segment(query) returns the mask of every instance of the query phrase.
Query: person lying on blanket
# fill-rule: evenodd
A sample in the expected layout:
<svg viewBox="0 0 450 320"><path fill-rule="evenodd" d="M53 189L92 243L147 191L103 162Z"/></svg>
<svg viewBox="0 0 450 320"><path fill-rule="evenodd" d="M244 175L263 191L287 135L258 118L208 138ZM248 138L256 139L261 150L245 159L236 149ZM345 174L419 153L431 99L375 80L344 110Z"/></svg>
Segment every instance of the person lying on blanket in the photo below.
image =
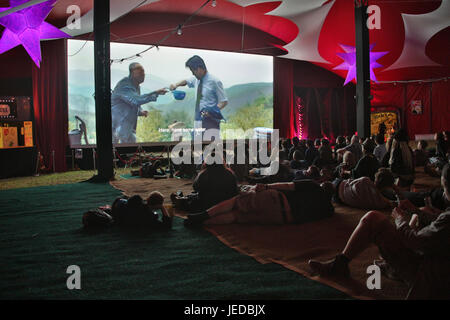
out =
<svg viewBox="0 0 450 320"><path fill-rule="evenodd" d="M389 169L384 168L380 168L375 175L375 179L374 183L369 177L363 177L356 179L336 179L332 184L328 182L327 186L334 194L336 202L342 203L351 207L366 209L384 209L393 207L396 204L385 196L386 189L392 190L396 193L400 192L394 183L395 181L393 175Z"/></svg>
<svg viewBox="0 0 450 320"><path fill-rule="evenodd" d="M363 177L356 179L337 179L331 184L329 182L327 186L334 195L335 201L355 208L368 209L387 209L395 207L398 197L402 199L407 199L415 205L419 207L425 205L424 198L431 196L433 203L438 196L439 190L433 193L428 191L426 192L413 192L401 190L395 183L395 178L389 168L380 168L375 175L375 181L373 182L367 177Z"/></svg>
<svg viewBox="0 0 450 320"><path fill-rule="evenodd" d="M333 259L323 262L310 259L309 264L312 270L323 276L334 276L349 277L350 273L348 264L363 251L372 244L376 244L385 262L379 266L389 276L393 276L408 283L409 289L406 299L431 299L450 298L450 169L448 163L442 171L441 182L448 207L442 212L436 208L428 207L420 210L407 200L401 201L398 207L391 212L395 222L395 227L391 222L388 216L378 211L370 211L362 218L350 237L343 251Z"/></svg>
<svg viewBox="0 0 450 320"><path fill-rule="evenodd" d="M111 215L114 220L114 224L124 227L137 228L149 228L157 230L164 230L171 229L172 225L172 218L168 213L163 204L164 200L164 196L158 191L152 191L145 202L138 194L129 198L125 197L119 197L113 202L112 207Z"/></svg>
<svg viewBox="0 0 450 320"><path fill-rule="evenodd" d="M223 224L242 223L265 224L290 224L311 222L329 217L334 213L334 208L331 202L331 194L327 193L320 185L311 180L293 181L291 182L267 184L257 184L251 188L250 192L239 195L218 204L203 212L189 215L185 222L185 226L190 226L202 224Z"/></svg>

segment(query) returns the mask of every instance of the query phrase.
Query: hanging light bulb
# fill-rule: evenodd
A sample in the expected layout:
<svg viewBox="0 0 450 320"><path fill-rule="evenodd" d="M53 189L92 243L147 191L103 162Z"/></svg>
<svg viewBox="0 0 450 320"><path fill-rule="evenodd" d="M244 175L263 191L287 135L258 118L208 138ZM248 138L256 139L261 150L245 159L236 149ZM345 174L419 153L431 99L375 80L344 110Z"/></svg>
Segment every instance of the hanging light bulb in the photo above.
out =
<svg viewBox="0 0 450 320"><path fill-rule="evenodd" d="M182 34L182 26L180 25L178 25L177 32L177 33L180 37Z"/></svg>
<svg viewBox="0 0 450 320"><path fill-rule="evenodd" d="M211 3L212 7L216 7L217 3L216 4L216 0L212 0L212 5Z"/></svg>

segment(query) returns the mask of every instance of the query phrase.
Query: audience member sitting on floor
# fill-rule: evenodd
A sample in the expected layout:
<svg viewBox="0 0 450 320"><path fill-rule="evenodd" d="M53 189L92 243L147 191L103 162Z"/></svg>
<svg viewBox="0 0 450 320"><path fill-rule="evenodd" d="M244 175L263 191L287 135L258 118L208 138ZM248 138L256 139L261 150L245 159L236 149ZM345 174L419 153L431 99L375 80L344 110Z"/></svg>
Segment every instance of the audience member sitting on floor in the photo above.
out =
<svg viewBox="0 0 450 320"><path fill-rule="evenodd" d="M445 136L443 132L439 132L435 134L436 148L435 156L444 162L449 160L447 156L448 150L447 141L445 140Z"/></svg>
<svg viewBox="0 0 450 320"><path fill-rule="evenodd" d="M265 183L286 182L290 182L294 180L294 171L290 167L290 163L287 161L283 161L279 163L279 167L277 173L273 175L262 175L261 172L264 169L261 167L249 169L248 183Z"/></svg>
<svg viewBox="0 0 450 320"><path fill-rule="evenodd" d="M185 222L186 226L205 224L229 224L236 223L269 224L297 224L320 220L331 216L334 212L334 208L331 202L331 195L324 190L316 183L310 180L304 180L286 183L262 184L255 185L252 192L240 195L222 202L215 206L201 213L189 215Z"/></svg>
<svg viewBox="0 0 450 320"><path fill-rule="evenodd" d="M450 131L446 130L447 131L443 131L445 143L446 143L446 150L447 158L449 157L450 153Z"/></svg>
<svg viewBox="0 0 450 320"><path fill-rule="evenodd" d="M358 162L355 167L351 172L353 180L362 177L369 177L373 182L375 178L375 173L379 170L380 165L377 159L373 153L375 146L373 140L368 138L362 145L363 149L363 156Z"/></svg>
<svg viewBox="0 0 450 320"><path fill-rule="evenodd" d="M284 140L287 140L287 150L290 150L292 147L293 146L291 138L287 138Z"/></svg>
<svg viewBox="0 0 450 320"><path fill-rule="evenodd" d="M215 163L209 164L205 163L205 168L199 172L193 183L193 190L198 193L199 199L201 206L200 210L204 210L220 202L235 196L238 194L238 186L237 179L234 173L229 169L223 163Z"/></svg>
<svg viewBox="0 0 450 320"><path fill-rule="evenodd" d="M387 151L386 149L386 145L384 139L384 135L378 134L375 139L376 145L374 152L373 152L379 163L381 164L384 157Z"/></svg>
<svg viewBox="0 0 450 320"><path fill-rule="evenodd" d="M320 178L320 170L317 166L313 165L312 165L307 168L309 169L301 170L297 170L295 173L294 181L295 180L315 180Z"/></svg>
<svg viewBox="0 0 450 320"><path fill-rule="evenodd" d="M294 177L294 175L293 170L290 169L290 165L288 161L282 161L284 162L280 162L278 172L274 175L266 176L269 178L267 179L268 183L283 182L289 182L293 181Z"/></svg>
<svg viewBox="0 0 450 320"><path fill-rule="evenodd" d="M450 299L450 207L439 214L433 210L426 208L419 210L408 201L408 199L400 202L399 206L392 211L392 216L395 221L395 227L386 215L378 211L370 211L362 218L350 237L343 251L331 260L323 262L310 259L309 264L312 270L323 276L337 276L350 277L349 263L373 243L377 246L385 262L382 266L384 271L404 281L409 287L406 299ZM450 172L448 163L443 169L441 181L447 203L450 203ZM414 220L418 217L418 225Z"/></svg>
<svg viewBox="0 0 450 320"><path fill-rule="evenodd" d="M145 202L138 194L129 198L125 197L118 197L113 203L111 207L111 215L114 220L114 223L122 227L145 229L166 230L172 228L172 219L163 205L164 197L159 191L150 192L149 196ZM162 220L159 219L159 215L155 211L161 210L162 214Z"/></svg>
<svg viewBox="0 0 450 320"><path fill-rule="evenodd" d="M349 136L345 136L345 140L346 146L350 145L351 143L351 138L353 138Z"/></svg>
<svg viewBox="0 0 450 320"><path fill-rule="evenodd" d="M194 192L186 196L180 193L176 194L175 193L171 194L171 199L176 208L187 211L192 212L204 210L222 201L233 197L238 194L238 183L235 175L219 158L218 163L213 162L213 156L208 156L203 165L203 169L199 172L193 183Z"/></svg>
<svg viewBox="0 0 450 320"><path fill-rule="evenodd" d="M319 153L319 157L315 160L315 165L322 168L322 167L329 166L333 164L334 164L333 153L333 152L330 146L329 140L325 138L322 138L320 147L318 149Z"/></svg>
<svg viewBox="0 0 450 320"><path fill-rule="evenodd" d="M417 149L413 151L414 159L414 163L416 167L422 167L426 165L429 161L429 159L428 152L426 151L428 144L425 140L420 140L417 145Z"/></svg>
<svg viewBox="0 0 450 320"><path fill-rule="evenodd" d="M307 140L306 144L307 148L305 154L305 167L312 165L314 161L318 156L319 158L319 153L318 149L314 146L314 141L310 140Z"/></svg>
<svg viewBox="0 0 450 320"><path fill-rule="evenodd" d="M409 187L414 181L415 175L415 171L413 153L411 149L408 144L408 136L405 129L402 128L395 132L393 136L392 145L390 149L389 159L388 163L391 170L395 178L399 178L398 179L397 185L401 187Z"/></svg>
<svg viewBox="0 0 450 320"><path fill-rule="evenodd" d="M293 137L292 139L293 145L289 151L288 160L293 160L294 156L294 152L298 150L300 153L300 159L298 160L304 160L305 156L306 146L305 148L304 143L301 143L298 137Z"/></svg>
<svg viewBox="0 0 450 320"><path fill-rule="evenodd" d="M389 161L392 148L393 136L391 135L389 136L388 137L386 143L386 152L381 162L381 167L388 168L389 166Z"/></svg>
<svg viewBox="0 0 450 320"><path fill-rule="evenodd" d="M314 145L316 149L320 149L319 148L321 145L321 140L320 138L316 138L314 141Z"/></svg>
<svg viewBox="0 0 450 320"><path fill-rule="evenodd" d="M279 151L279 156L280 162L283 161L288 160L289 153L290 147L290 143L288 139L284 139L281 143L281 148Z"/></svg>
<svg viewBox="0 0 450 320"><path fill-rule="evenodd" d="M426 164L425 168L426 172L433 176L439 175L444 165L449 162L448 143L443 132L439 132L435 134L436 147L435 151L434 156L429 159L429 164Z"/></svg>
<svg viewBox="0 0 450 320"><path fill-rule="evenodd" d="M292 169L296 170L300 169L304 167L304 163L301 161L304 160L304 157L302 157L302 154L300 150L295 150L293 154L293 158L290 163L291 170Z"/></svg>
<svg viewBox="0 0 450 320"><path fill-rule="evenodd" d="M357 135L353 135L351 139L351 143L345 147L337 150L338 155L339 154L343 154L347 151L351 151L355 156L356 161L360 161L359 160L362 156L362 148L359 142L359 138Z"/></svg>
<svg viewBox="0 0 450 320"><path fill-rule="evenodd" d="M344 137L342 136L338 136L336 139L335 146L335 150L336 150L346 147L346 145L347 145Z"/></svg>
<svg viewBox="0 0 450 320"><path fill-rule="evenodd" d="M386 198L381 192L385 189L390 189L394 188L397 189L394 183L394 178L389 169L384 168L380 168L375 175L375 183L367 177L363 177L356 179L337 179L331 184L334 188L335 200L351 207L366 209L383 209L393 207L393 202Z"/></svg>
<svg viewBox="0 0 450 320"><path fill-rule="evenodd" d="M346 151L343 155L343 162L341 163L335 168L334 173L334 177L337 178L346 179L351 178L351 170L355 167L356 163L355 157L353 153L349 151Z"/></svg>
<svg viewBox="0 0 450 320"><path fill-rule="evenodd" d="M440 132L435 134L436 148L433 156L429 158L429 162L425 164L424 168L424 172L432 176L437 177L441 176L442 169L445 164L449 163L449 158L448 160L449 155L446 151L448 147L448 142L445 138L444 133Z"/></svg>
<svg viewBox="0 0 450 320"><path fill-rule="evenodd" d="M334 180L333 172L331 169L327 168L322 168L320 171L320 175L319 179L316 179L316 181L321 183L326 181L330 181Z"/></svg>
<svg viewBox="0 0 450 320"><path fill-rule="evenodd" d="M180 164L172 164L175 171L174 176L178 178L182 178L191 179L196 176L197 172L196 170L196 166L193 160L192 151L191 154L191 160L186 163L182 160ZM179 155L180 158L183 158L183 154L184 154L183 150L180 150Z"/></svg>
<svg viewBox="0 0 450 320"><path fill-rule="evenodd" d="M446 164L443 169L441 175L441 188L436 188L432 190L429 194L432 206L433 207L443 211L450 207L450 189L449 185L450 179L450 170L449 168L450 164Z"/></svg>

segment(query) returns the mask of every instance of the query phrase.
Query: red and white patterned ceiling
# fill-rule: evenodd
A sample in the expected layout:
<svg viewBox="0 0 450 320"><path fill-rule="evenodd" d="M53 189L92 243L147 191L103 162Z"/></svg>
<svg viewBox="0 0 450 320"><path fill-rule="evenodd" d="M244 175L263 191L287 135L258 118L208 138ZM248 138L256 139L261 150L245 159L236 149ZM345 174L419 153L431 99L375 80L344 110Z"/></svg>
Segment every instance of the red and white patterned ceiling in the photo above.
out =
<svg viewBox="0 0 450 320"><path fill-rule="evenodd" d="M216 0L216 6L207 5L183 27L182 36L172 35L162 45L271 55L312 62L345 78L347 71L333 69L343 61L336 53L344 52L340 45L355 46L354 0L284 0L280 1L262 0ZM370 30L370 43L375 45L373 51L380 52L389 51L377 61L382 67L374 69L377 79L381 81L394 81L450 77L450 0L369 0L369 5L376 5L379 9L379 29ZM111 41L128 43L149 44L156 44L205 3L205 0L111 0ZM78 39L93 39L92 30L92 0L60 0L56 4L46 21L70 33ZM68 18L67 7L76 4L81 8L81 30L72 30L65 28ZM9 0L0 0L0 7L9 7Z"/></svg>

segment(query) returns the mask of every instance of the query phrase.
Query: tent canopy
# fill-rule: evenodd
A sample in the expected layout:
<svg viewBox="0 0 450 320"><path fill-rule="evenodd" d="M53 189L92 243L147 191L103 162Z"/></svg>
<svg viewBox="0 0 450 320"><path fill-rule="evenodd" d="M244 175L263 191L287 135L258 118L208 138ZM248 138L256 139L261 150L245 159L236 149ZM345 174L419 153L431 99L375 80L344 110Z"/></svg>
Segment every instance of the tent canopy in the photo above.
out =
<svg viewBox="0 0 450 320"><path fill-rule="evenodd" d="M212 1L205 6L191 19L183 25L181 36L173 35L160 45L271 55L312 62L345 78L348 70L335 70L345 61L337 54L345 52L342 46L355 46L354 0L284 0L280 1L260 0L216 0L216 6L212 7ZM450 0L371 0L368 5L375 5L380 9L375 14L379 14L377 20L379 29L370 29L370 42L373 47L372 52L388 52L376 61L380 66L374 69L377 81L396 81L447 77L450 73ZM111 41L125 43L148 44L157 44L201 7L206 0L191 0L187 1L175 0L111 0ZM46 21L67 32L78 39L93 39L93 0L80 0L76 2L81 12L81 29L72 30L66 27L69 18L68 7L75 3L71 0L58 0ZM0 0L0 7L10 7L9 0Z"/></svg>

